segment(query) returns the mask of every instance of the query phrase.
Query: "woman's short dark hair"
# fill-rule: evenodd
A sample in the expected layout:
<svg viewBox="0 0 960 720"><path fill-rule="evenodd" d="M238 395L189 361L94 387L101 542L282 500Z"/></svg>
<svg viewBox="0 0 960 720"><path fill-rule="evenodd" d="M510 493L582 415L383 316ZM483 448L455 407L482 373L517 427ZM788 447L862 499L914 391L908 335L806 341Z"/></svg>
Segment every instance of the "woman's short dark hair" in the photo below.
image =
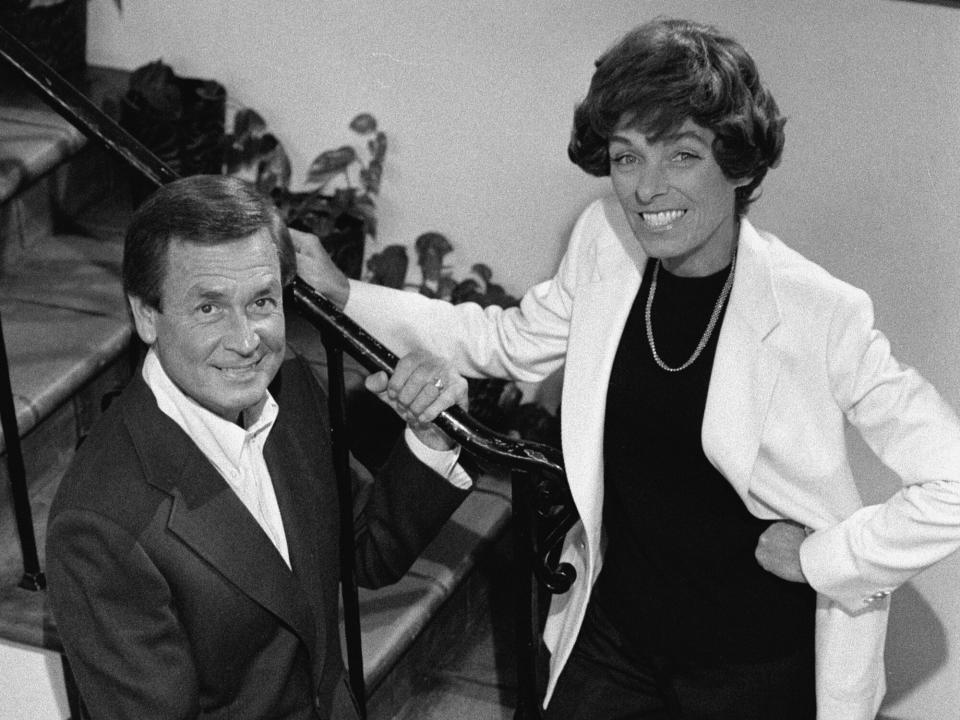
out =
<svg viewBox="0 0 960 720"><path fill-rule="evenodd" d="M173 240L204 245L216 245L245 238L263 229L267 230L277 250L282 282L286 285L296 273L296 259L289 233L274 203L248 182L231 176L197 175L180 179L160 188L137 209L126 232L122 270L123 286L126 294L137 296L149 306L160 309L162 289L168 265L168 250Z"/></svg>
<svg viewBox="0 0 960 720"><path fill-rule="evenodd" d="M738 42L707 25L676 19L658 19L633 29L598 59L587 96L575 109L573 130L568 152L571 160L593 176L609 176L608 139L624 119L652 142L678 129L687 119L714 132L713 157L729 179L753 178L750 183L736 189L736 212L743 216L768 169L776 165L784 147L783 119L774 99L761 82L755 62Z"/></svg>

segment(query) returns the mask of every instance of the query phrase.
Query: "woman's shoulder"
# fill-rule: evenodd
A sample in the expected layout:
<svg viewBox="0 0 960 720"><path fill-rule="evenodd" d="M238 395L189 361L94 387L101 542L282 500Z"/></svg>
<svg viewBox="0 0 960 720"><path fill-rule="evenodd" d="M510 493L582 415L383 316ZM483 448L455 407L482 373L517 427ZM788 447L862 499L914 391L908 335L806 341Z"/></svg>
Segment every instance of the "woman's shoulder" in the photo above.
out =
<svg viewBox="0 0 960 720"><path fill-rule="evenodd" d="M637 259L642 253L617 198L611 194L591 200L578 216L571 233L567 253L581 260L592 259L598 262L605 258L617 263L622 263L627 257Z"/></svg>
<svg viewBox="0 0 960 720"><path fill-rule="evenodd" d="M613 234L615 235L632 234L622 209L616 197L612 193L594 199L587 204L580 214L574 227L574 235L581 235L589 237L594 237Z"/></svg>
<svg viewBox="0 0 960 720"><path fill-rule="evenodd" d="M780 293L794 294L803 299L836 301L840 300L857 301L862 299L867 295L863 290L842 279L838 278L825 268L788 245L775 235L767 231L755 229L751 226L757 242L762 246L774 285Z"/></svg>

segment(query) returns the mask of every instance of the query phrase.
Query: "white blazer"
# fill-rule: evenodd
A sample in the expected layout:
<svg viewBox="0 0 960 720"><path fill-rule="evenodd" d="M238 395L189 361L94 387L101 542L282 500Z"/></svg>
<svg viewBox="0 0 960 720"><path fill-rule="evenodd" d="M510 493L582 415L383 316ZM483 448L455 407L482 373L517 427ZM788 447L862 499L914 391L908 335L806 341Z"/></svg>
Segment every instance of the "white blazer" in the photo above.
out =
<svg viewBox="0 0 960 720"><path fill-rule="evenodd" d="M733 486L751 513L764 519L790 518L815 530L801 545L801 565L818 596L816 626L818 720L872 720L885 692L883 653L890 591L960 546L960 424L954 412L926 381L891 357L888 340L874 327L869 296L838 279L742 219L733 288L718 341L702 429L702 442L707 457ZM570 591L553 599L543 639L552 653L547 701L576 639L602 561L603 437L608 378L625 323L639 286L646 259L614 197L595 201L580 216L556 276L531 288L513 310L453 304L353 281L346 312L398 354L420 346L454 360L462 373L538 381L565 365L562 395L562 443L567 475L581 521L567 535L562 559L575 565L578 578ZM848 461L844 430L849 421L881 459L904 480L904 488L883 504L863 508Z"/></svg>

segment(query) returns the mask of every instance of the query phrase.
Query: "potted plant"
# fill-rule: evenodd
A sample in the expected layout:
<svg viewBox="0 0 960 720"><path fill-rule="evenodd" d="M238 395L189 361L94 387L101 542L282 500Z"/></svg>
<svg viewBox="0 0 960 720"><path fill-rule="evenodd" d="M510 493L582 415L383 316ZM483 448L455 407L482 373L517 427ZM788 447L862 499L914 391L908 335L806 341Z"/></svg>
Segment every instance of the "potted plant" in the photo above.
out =
<svg viewBox="0 0 960 720"><path fill-rule="evenodd" d="M225 131L224 122L226 102L226 91L223 85L213 80L181 77L159 59L141 66L131 73L126 91L117 101L104 101L105 112L119 119L119 123L179 175L191 175L201 173L218 173L222 170ZM152 192L154 186L132 170L129 174L132 197L136 205Z"/></svg>
<svg viewBox="0 0 960 720"><path fill-rule="evenodd" d="M378 129L376 119L368 113L362 113L353 118L348 127L365 141L365 154L350 144L324 151L313 160L307 172L306 189L297 192L290 189L290 161L282 145L268 130L263 118L252 109L242 109L235 115L233 133L227 136L226 172L247 178L273 197L289 226L314 233L338 266L350 277L359 279L362 272L365 238L376 238L377 228L375 198L379 192L387 143L386 135Z"/></svg>

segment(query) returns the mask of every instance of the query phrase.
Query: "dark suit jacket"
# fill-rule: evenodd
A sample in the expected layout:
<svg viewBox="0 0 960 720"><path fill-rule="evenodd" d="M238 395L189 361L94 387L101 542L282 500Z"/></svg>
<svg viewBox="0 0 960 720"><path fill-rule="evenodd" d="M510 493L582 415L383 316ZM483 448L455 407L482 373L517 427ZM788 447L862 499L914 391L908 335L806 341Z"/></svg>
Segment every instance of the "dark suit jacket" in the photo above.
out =
<svg viewBox="0 0 960 720"><path fill-rule="evenodd" d="M94 720L158 718L356 718L358 713L345 679L338 633L339 518L324 395L304 362L286 361L271 388L280 410L263 452L272 477L288 541L292 572L242 503L182 429L161 412L139 373L89 436L65 476L50 513L47 542L49 597L58 629L84 699ZM401 442L359 506L355 519L359 583L373 588L400 578L465 495L418 462Z"/></svg>

